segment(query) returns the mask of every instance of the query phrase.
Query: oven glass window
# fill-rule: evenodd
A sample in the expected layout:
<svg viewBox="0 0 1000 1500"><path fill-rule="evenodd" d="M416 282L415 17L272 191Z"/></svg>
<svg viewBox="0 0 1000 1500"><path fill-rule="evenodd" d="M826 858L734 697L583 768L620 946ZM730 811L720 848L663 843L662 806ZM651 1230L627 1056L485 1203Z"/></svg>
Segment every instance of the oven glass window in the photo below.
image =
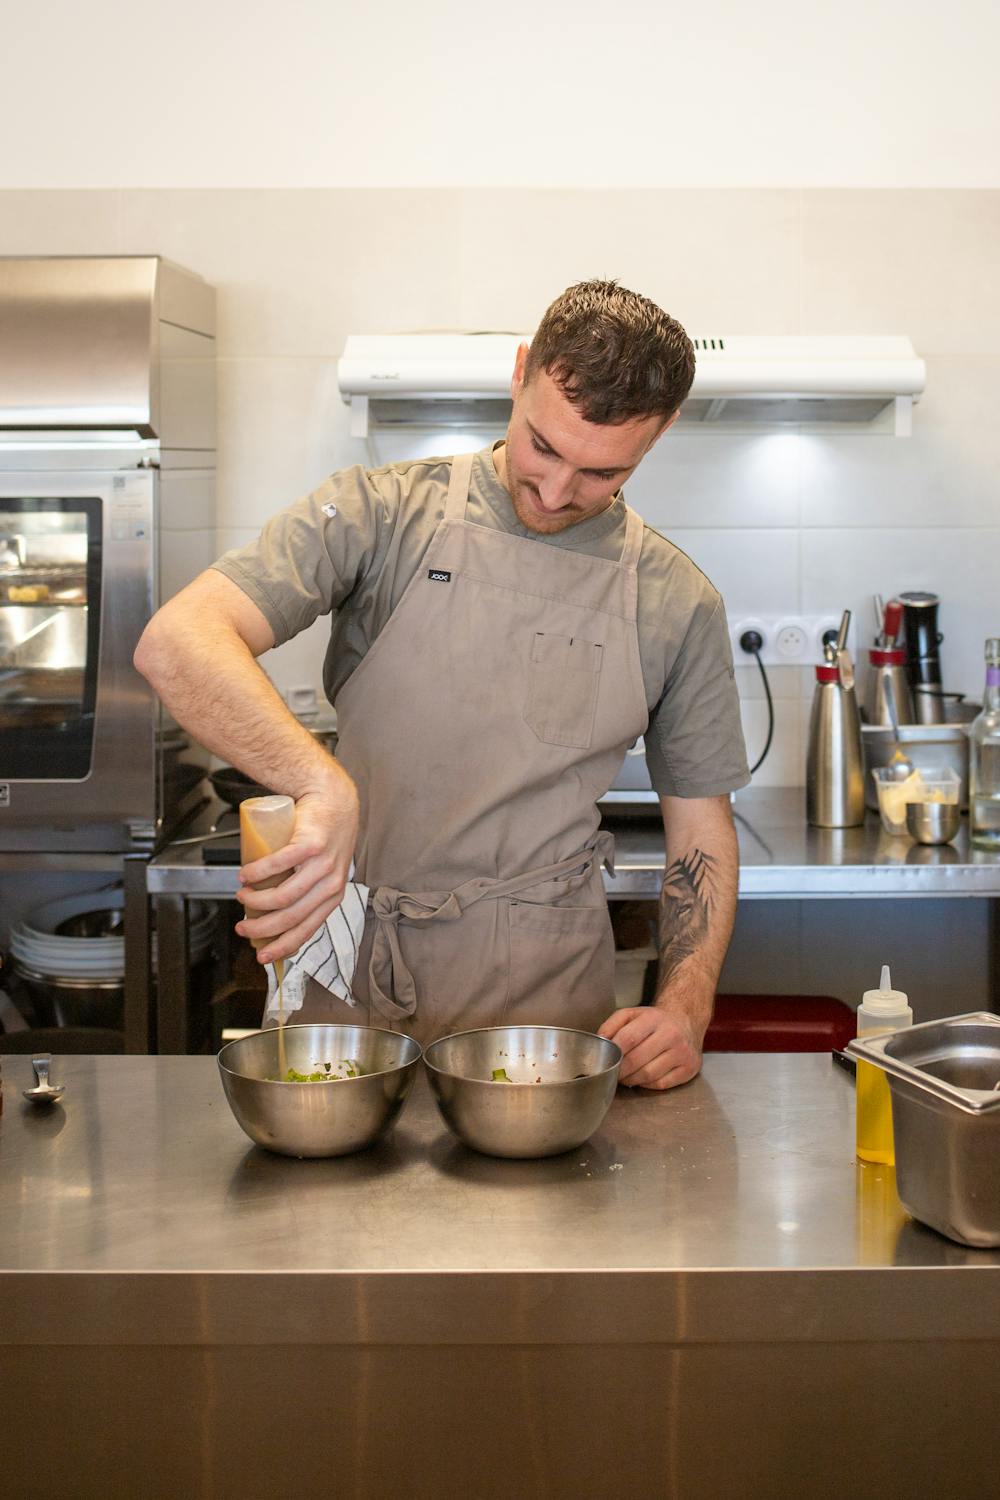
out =
<svg viewBox="0 0 1000 1500"><path fill-rule="evenodd" d="M0 499L0 780L81 780L89 774L92 760L101 612L101 502L98 497Z"/></svg>

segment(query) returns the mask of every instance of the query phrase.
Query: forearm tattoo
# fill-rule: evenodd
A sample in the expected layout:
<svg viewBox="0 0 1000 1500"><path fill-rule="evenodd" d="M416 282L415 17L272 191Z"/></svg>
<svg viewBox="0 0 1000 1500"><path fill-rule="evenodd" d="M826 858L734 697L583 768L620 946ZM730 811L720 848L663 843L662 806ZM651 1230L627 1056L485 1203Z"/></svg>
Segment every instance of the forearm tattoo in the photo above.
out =
<svg viewBox="0 0 1000 1500"><path fill-rule="evenodd" d="M707 937L717 878L714 857L695 847L673 862L666 870L660 900L659 922L660 986L664 985L683 962L700 948Z"/></svg>

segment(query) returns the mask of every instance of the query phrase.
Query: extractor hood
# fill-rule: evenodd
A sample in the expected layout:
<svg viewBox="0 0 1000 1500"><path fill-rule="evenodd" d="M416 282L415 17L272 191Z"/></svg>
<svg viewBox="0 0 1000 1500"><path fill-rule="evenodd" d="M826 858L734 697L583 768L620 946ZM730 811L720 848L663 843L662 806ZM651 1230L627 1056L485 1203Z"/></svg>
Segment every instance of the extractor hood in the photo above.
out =
<svg viewBox="0 0 1000 1500"><path fill-rule="evenodd" d="M909 435L912 407L925 387L925 367L908 338L896 336L737 336L694 339L697 363L693 388L680 416L686 425L767 426L870 423L890 407L888 429L898 436ZM337 367L342 398L351 406L351 435L365 437L372 427L431 427L504 425L510 409L509 386L518 344L530 341L531 334L498 333L350 335Z"/></svg>

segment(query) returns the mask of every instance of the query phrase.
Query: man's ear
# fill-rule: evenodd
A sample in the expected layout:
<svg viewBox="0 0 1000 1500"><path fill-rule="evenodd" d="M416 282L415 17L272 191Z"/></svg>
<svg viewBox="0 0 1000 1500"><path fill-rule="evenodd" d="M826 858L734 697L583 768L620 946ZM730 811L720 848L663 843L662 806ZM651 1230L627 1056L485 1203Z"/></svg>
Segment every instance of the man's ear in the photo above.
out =
<svg viewBox="0 0 1000 1500"><path fill-rule="evenodd" d="M511 393L512 399L516 399L524 385L528 348L528 343L521 343L518 348L511 383Z"/></svg>

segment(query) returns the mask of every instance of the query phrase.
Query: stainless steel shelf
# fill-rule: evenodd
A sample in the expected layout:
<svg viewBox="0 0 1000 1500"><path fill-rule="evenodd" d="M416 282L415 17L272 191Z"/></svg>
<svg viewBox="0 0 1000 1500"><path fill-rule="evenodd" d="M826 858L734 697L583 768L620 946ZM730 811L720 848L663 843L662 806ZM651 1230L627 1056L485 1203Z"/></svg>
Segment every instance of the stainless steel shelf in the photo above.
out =
<svg viewBox="0 0 1000 1500"><path fill-rule="evenodd" d="M885 834L876 815L869 813L863 827L831 831L809 827L805 818L805 797L803 789L749 789L736 795L734 807L740 850L740 897L781 899L884 897L994 897L1000 895L1000 856L971 848L966 821L953 845L923 846ZM665 864L662 827L658 820L616 816L605 820L614 831L616 844L615 875L604 880L610 897L657 897Z"/></svg>

